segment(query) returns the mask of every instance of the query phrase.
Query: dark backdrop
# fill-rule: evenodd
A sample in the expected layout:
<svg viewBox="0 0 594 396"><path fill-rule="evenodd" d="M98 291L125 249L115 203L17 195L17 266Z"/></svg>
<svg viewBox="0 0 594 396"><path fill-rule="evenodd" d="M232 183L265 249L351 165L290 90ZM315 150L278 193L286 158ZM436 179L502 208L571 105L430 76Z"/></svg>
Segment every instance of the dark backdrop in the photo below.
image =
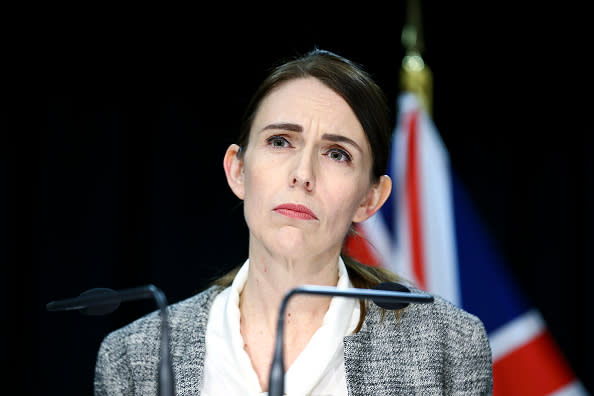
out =
<svg viewBox="0 0 594 396"><path fill-rule="evenodd" d="M17 216L16 262L18 295L26 303L18 319L18 335L26 339L17 370L36 380L27 384L34 394L91 394L95 354L102 338L109 332L156 308L152 301L128 303L106 317L85 317L75 313L47 313L44 304L95 287L126 288L152 283L162 289L172 303L199 292L216 275L243 262L248 249L241 205L227 187L221 163L226 146L234 141L243 107L269 67L281 58L308 51L315 46L335 51L365 66L385 90L396 112L404 6L398 5L390 10L372 9L325 15L311 11L299 17L288 10L261 18L246 18L240 11L192 13L182 9L128 11L123 15L115 10L85 10L68 19L55 10L23 34L25 45L13 47L23 59L25 106L22 121L26 126L16 156L15 205L24 208ZM593 390L593 312L589 285L593 275L593 127L587 115L588 74L581 44L587 28L566 21L581 12L557 5L551 11L490 9L483 5L456 9L450 3L424 4L425 59L434 72L434 120L451 154L452 165L466 185L527 298L541 311L549 328L582 381ZM551 22L565 20L564 29Z"/></svg>

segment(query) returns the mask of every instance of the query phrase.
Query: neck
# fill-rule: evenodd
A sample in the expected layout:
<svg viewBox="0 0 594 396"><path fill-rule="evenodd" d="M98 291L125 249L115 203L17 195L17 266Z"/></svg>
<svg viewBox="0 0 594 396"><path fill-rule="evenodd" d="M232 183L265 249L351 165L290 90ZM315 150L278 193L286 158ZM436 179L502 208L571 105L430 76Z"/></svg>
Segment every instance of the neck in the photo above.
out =
<svg viewBox="0 0 594 396"><path fill-rule="evenodd" d="M276 260L265 259L250 252L249 268L246 283L240 295L240 329L244 342L244 347L258 376L262 389L267 389L271 359L273 355L280 305L287 292L293 288L303 284L336 285L338 280L338 255L332 261ZM286 307L284 318L284 366L289 368L305 347L313 335L320 327L332 299L328 297L294 295Z"/></svg>
<svg viewBox="0 0 594 396"><path fill-rule="evenodd" d="M338 280L338 255L325 260L319 260L303 259L297 260L281 258L264 257L250 254L249 272L245 286L241 294L241 305L242 316L256 322L274 334L276 327L280 305L287 292L298 286L309 284L335 286ZM327 297L294 295L290 300L285 313L285 328L291 327L291 323L320 322L327 311L331 299Z"/></svg>

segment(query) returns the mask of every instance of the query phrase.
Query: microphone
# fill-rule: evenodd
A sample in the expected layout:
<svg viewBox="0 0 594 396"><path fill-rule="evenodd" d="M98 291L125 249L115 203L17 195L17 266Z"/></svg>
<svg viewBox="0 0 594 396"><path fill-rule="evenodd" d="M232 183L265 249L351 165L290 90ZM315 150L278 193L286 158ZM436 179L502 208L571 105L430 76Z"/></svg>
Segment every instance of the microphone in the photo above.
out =
<svg viewBox="0 0 594 396"><path fill-rule="evenodd" d="M304 285L290 290L284 297L281 303L277 326L276 341L273 360L270 371L268 396L282 396L284 392L284 350L283 341L284 319L284 313L289 299L296 294L308 294L328 296L337 296L364 299L370 299L380 307L391 310L404 308L411 303L430 303L434 301L433 296L422 293L411 293L408 288L398 283L392 282L383 282L374 287L374 289L363 289L353 288L339 289L335 287L320 286L314 285Z"/></svg>
<svg viewBox="0 0 594 396"><path fill-rule="evenodd" d="M122 301L130 301L151 298L155 300L160 310L161 325L159 383L160 396L174 396L175 392L173 377L173 373L169 348L169 336L167 306L167 301L163 292L158 288L153 285L144 286L116 291L108 288L99 288L91 289L82 293L77 297L50 302L46 306L47 311L63 311L78 310L87 315L102 315L110 313L116 310Z"/></svg>

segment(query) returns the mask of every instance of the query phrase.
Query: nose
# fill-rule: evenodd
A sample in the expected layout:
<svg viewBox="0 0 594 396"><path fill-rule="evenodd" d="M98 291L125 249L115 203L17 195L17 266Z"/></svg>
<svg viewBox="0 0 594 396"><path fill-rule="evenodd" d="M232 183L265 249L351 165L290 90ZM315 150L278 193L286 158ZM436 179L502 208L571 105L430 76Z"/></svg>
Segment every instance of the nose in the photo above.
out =
<svg viewBox="0 0 594 396"><path fill-rule="evenodd" d="M304 153L295 159L295 164L290 175L290 187L302 187L308 192L312 192L315 186L315 167L313 155L308 155Z"/></svg>

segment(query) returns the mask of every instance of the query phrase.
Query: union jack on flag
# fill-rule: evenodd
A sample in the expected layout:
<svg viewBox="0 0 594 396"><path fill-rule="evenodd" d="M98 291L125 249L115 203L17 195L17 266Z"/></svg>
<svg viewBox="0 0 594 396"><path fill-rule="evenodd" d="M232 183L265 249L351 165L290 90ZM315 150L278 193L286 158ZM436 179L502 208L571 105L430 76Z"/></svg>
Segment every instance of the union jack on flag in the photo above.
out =
<svg viewBox="0 0 594 396"><path fill-rule="evenodd" d="M451 169L447 150L435 126L415 95L403 92L398 103L399 112L392 145L392 156L388 172L393 181L393 190L390 198L378 213L358 226L359 237L349 237L344 248L352 257L368 264L387 267L421 289L439 295L480 318L486 327L492 351L493 363L494 395L549 396L589 395L574 373L555 342L538 310L529 304L506 269L505 263L481 221L460 181Z"/></svg>

